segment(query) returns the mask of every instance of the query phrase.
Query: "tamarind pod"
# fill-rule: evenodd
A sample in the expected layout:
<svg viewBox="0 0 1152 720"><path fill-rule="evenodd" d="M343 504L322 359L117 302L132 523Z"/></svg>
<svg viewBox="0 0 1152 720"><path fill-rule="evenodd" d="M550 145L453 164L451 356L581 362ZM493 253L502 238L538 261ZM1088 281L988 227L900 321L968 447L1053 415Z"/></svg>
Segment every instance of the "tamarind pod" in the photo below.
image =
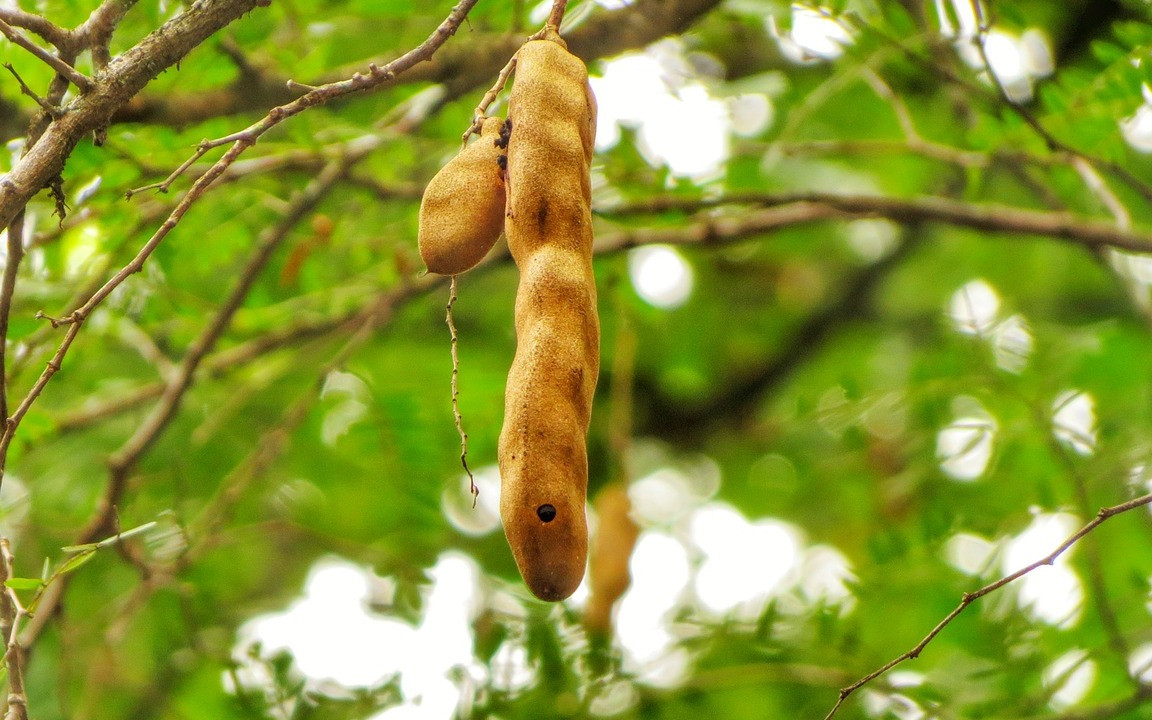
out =
<svg viewBox="0 0 1152 720"><path fill-rule="evenodd" d="M422 197L419 216L418 244L421 256L430 272L447 275L463 273L479 263L496 242L503 230L506 200L502 162L504 151L501 139L502 119L490 116L483 121L479 137L448 162L430 181Z"/></svg>
<svg viewBox="0 0 1152 720"><path fill-rule="evenodd" d="M510 250L521 275L515 305L516 350L506 387L504 424L500 435L501 515L507 539L525 584L538 598L555 601L570 596L584 576L588 545L585 503L587 484L586 438L599 364L599 328L593 270L589 172L595 129L595 107L583 62L568 53L562 40L553 32L545 39L528 42L518 51L515 78L509 101L510 133L507 166L508 209L505 224Z"/></svg>
<svg viewBox="0 0 1152 720"><path fill-rule="evenodd" d="M631 579L629 567L630 558L639 534L639 528L630 516L631 505L626 489L622 484L616 483L603 488L598 495L594 504L598 520L596 532L592 539L589 560L589 578L590 594L585 608L584 624L589 631L606 634L611 630L611 610L630 585Z"/></svg>

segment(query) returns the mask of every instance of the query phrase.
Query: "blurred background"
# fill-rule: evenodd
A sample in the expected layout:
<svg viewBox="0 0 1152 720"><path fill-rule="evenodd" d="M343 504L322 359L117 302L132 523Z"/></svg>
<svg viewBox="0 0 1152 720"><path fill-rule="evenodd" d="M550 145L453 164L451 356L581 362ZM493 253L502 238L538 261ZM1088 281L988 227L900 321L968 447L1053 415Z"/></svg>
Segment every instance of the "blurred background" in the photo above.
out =
<svg viewBox="0 0 1152 720"><path fill-rule="evenodd" d="M601 625L586 623L589 583L559 605L535 601L521 583L499 525L496 445L515 340L511 313L518 274L501 240L486 263L458 279L459 403L479 495L473 504L452 412L446 280L421 274L415 220L423 185L453 155L479 101L524 37L541 26L551 3L481 1L442 50L382 90L345 97L282 122L235 163L148 260L85 324L66 361L15 434L0 498L0 534L10 537L20 597L49 607L26 624L28 701L34 718L814 718L833 710L839 690L912 648L970 592L1049 553L1098 511L1152 491L1152 260L1134 250L1152 250L1152 119L1150 6L1144 1L839 0L817 5L760 0L572 0L563 33L589 68L600 111L592 173L602 362L589 442L591 500L607 487L625 490L631 522L589 508L593 533L613 522L632 582ZM221 149L209 154L165 193L125 191L165 179L203 140L235 133L301 93L285 81L317 85L392 59L421 43L452 9L446 1L276 0L207 41L118 113L101 148L82 142L63 173L69 212L61 223L47 198L31 204L9 335L8 388L17 401L29 389L64 334L35 315L65 316L130 259ZM975 602L912 660L863 686L837 712L841 718L1146 718L1152 696L1152 525L1144 506L1111 519L1054 562ZM121 53L183 8L179 2L140 0L125 16L111 48ZM0 85L0 128L19 139L36 105L11 81ZM67 27L82 22L96 2L41 0L34 10ZM7 43L0 52L34 88L48 84L50 70ZM148 436L148 421L176 398L172 423ZM124 542L70 549L117 533Z"/></svg>

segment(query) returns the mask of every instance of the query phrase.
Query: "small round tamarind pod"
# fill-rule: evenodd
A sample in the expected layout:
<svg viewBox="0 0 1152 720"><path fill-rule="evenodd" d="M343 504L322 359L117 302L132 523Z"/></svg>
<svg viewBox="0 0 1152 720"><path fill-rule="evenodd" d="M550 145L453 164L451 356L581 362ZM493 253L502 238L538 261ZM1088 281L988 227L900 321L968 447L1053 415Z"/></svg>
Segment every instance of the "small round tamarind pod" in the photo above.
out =
<svg viewBox="0 0 1152 720"><path fill-rule="evenodd" d="M567 52L564 41L552 30L544 39L531 41L520 48L508 107L511 131L508 143L507 178L508 205L505 226L511 253L520 273L515 306L516 351L506 386L504 424L500 435L501 515L507 539L525 583L538 598L553 601L566 598L576 589L584 575L588 543L585 507L588 474L586 440L599 364L599 329L592 261L592 231L590 207L590 168L595 126L595 107L583 62Z"/></svg>
<svg viewBox="0 0 1152 720"><path fill-rule="evenodd" d="M630 585L631 579L629 564L632 552L639 534L639 528L630 516L631 504L625 487L620 483L605 486L597 496L594 505L598 520L595 534L592 539L589 560L589 578L590 594L584 611L584 624L589 631L604 634L610 632L612 609Z"/></svg>
<svg viewBox="0 0 1152 720"><path fill-rule="evenodd" d="M505 195L503 159L505 151L501 137L502 119L488 116L482 123L480 136L449 161L429 182L422 197L419 215L418 243L421 256L430 272L446 275L458 274L467 271L479 263L496 242L503 230L506 199Z"/></svg>

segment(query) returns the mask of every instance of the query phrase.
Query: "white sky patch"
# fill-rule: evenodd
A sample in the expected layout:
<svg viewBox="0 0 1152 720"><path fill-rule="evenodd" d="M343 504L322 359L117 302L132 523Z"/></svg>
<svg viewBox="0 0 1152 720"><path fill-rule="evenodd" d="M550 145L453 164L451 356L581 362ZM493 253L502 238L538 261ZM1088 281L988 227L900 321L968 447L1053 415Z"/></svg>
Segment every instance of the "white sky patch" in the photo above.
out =
<svg viewBox="0 0 1152 720"><path fill-rule="evenodd" d="M1033 96L1035 81L1053 74L1054 63L1050 40L1040 28L1028 28L1020 35L998 28L990 28L984 36L984 53L987 57L987 67L977 44L980 40L979 21L971 0L934 0L942 34L953 39L955 49L962 60L972 68L980 70L990 69L1012 102L1021 103L1029 101Z"/></svg>
<svg viewBox="0 0 1152 720"><path fill-rule="evenodd" d="M259 640L266 655L286 648L293 655L297 668L308 678L319 681L330 680L347 687L365 687L375 685L403 668L404 657L394 652L396 647L411 647L415 640L416 630L403 622L371 616L364 607L369 595L368 581L363 568L329 557L316 563L306 580L303 598L294 602L284 611L256 617L244 624L239 631L242 646Z"/></svg>
<svg viewBox="0 0 1152 720"><path fill-rule="evenodd" d="M322 399L336 395L337 399L324 415L321 425L321 439L327 445L333 445L367 414L368 408L366 403L369 393L368 387L361 378L353 374L336 370L326 376L321 394Z"/></svg>
<svg viewBox="0 0 1152 720"><path fill-rule="evenodd" d="M890 221L882 219L864 219L851 222L846 225L846 233L849 246L863 261L870 263L875 262L888 255L895 247L898 241L899 231L897 226Z"/></svg>
<svg viewBox="0 0 1152 720"><path fill-rule="evenodd" d="M1041 565L1015 582L1019 586L1018 605L1035 618L1048 624L1066 628L1077 624L1081 613L1083 602L1083 589L1080 579L1067 563L1071 548L1055 560L1054 565ZM1048 555L1079 527L1078 519L1067 513L1037 514L1025 530L1006 544L1002 565L1005 575L1014 572Z"/></svg>
<svg viewBox="0 0 1152 720"><path fill-rule="evenodd" d="M596 145L600 151L613 147L620 139L622 126L635 128L637 148L651 166L668 166L671 175L704 181L719 176L729 155L729 139L732 134L751 136L762 132L774 118L771 102L766 95L753 93L729 98L717 98L700 82L679 41L665 40L653 44L643 52L622 55L603 64L603 76L589 78L599 106Z"/></svg>
<svg viewBox="0 0 1152 720"><path fill-rule="evenodd" d="M672 247L659 245L648 245L631 250L628 257L629 272L632 283L638 295L644 300L655 307L666 309L674 309L684 304L693 292L694 276L691 267L681 254Z"/></svg>
<svg viewBox="0 0 1152 720"><path fill-rule="evenodd" d="M1096 418L1094 408L1094 400L1090 394L1076 390L1067 390L1060 394L1053 403L1053 432L1057 439L1068 444L1076 452L1081 455L1089 455L1093 453L1096 445Z"/></svg>
<svg viewBox="0 0 1152 720"><path fill-rule="evenodd" d="M965 574L972 575L981 575L987 571L996 548L995 544L980 536L972 533L960 532L949 538L945 543L943 552L948 563Z"/></svg>
<svg viewBox="0 0 1152 720"><path fill-rule="evenodd" d="M1141 87L1141 91L1144 101L1133 114L1119 121L1119 128L1123 137L1129 145L1139 152L1146 153L1152 153L1152 90L1146 82Z"/></svg>
<svg viewBox="0 0 1152 720"><path fill-rule="evenodd" d="M924 720L927 716L924 710L913 700L905 695L898 693L886 693L873 690L869 690L864 693L862 701L868 715L872 717L894 718L898 720Z"/></svg>
<svg viewBox="0 0 1152 720"><path fill-rule="evenodd" d="M473 506L474 495L470 492L468 475L463 475L443 491L441 499L441 508L449 522L458 530L466 535L479 536L492 532L500 526L499 507L500 479L498 466L490 465L479 468L473 472L474 480L479 493Z"/></svg>
<svg viewBox="0 0 1152 720"><path fill-rule="evenodd" d="M368 570L338 558L323 558L315 564L306 581L303 596L281 612L254 617L241 627L235 657L245 664L247 648L258 641L265 656L285 649L292 654L297 669L312 683L334 682L349 688L374 686L398 672L404 703L376 715L373 720L416 718L423 720L451 720L461 699L461 691L450 678L452 670L473 664L470 624L476 603L477 568L472 560L458 553L448 552L428 571L432 582L421 622L417 627L370 612L366 607L371 598L371 582L379 582ZM242 681L260 685L259 674L241 672Z"/></svg>
<svg viewBox="0 0 1152 720"><path fill-rule="evenodd" d="M645 531L639 537L630 561L632 583L620 602L616 617L617 637L625 652L625 666L637 670L659 662L661 658L671 652L677 640L667 627L668 615L681 604L681 597L690 579L690 570L687 550L681 542L666 533Z"/></svg>
<svg viewBox="0 0 1152 720"><path fill-rule="evenodd" d="M536 674L534 667L530 664L527 651L523 644L518 641L506 641L498 648L491 661L491 681L494 687L505 692L514 693L529 687L534 683Z"/></svg>
<svg viewBox="0 0 1152 720"><path fill-rule="evenodd" d="M843 613L851 611L855 605L855 599L849 586L856 579L848 559L837 549L828 545L815 545L805 550L799 564L799 574L797 587L803 597L812 603L821 603L840 606Z"/></svg>
<svg viewBox="0 0 1152 720"><path fill-rule="evenodd" d="M705 557L695 579L695 592L702 605L710 611L722 614L732 612L743 618L755 618L765 601L799 560L799 534L789 525L781 521L768 519L750 522L735 509L722 503L713 502L697 510L691 519L690 530L693 541Z"/></svg>
<svg viewBox="0 0 1152 720"><path fill-rule="evenodd" d="M1097 669L1096 663L1087 657L1089 653L1082 649L1076 649L1062 655L1047 667L1043 674L1043 682L1049 689L1054 689L1049 701L1049 706L1055 710L1063 710L1078 704L1090 691L1096 679Z"/></svg>
<svg viewBox="0 0 1152 720"><path fill-rule="evenodd" d="M937 455L942 470L951 478L962 481L974 481L985 473L994 449L994 442L998 427L994 419L975 398L963 396L953 400L953 410L959 415L950 425L939 432L937 438Z"/></svg>
<svg viewBox="0 0 1152 720"><path fill-rule="evenodd" d="M989 65L1011 102L1022 103L1032 99L1034 82L1053 73L1054 65L1049 40L1039 29L1031 28L1019 36L997 29L990 30L986 36L985 49ZM977 63L982 66L983 58L977 58Z"/></svg>
<svg viewBox="0 0 1152 720"><path fill-rule="evenodd" d="M1129 656L1128 663L1129 672L1131 676L1143 684L1152 684L1152 643L1145 643L1134 649Z"/></svg>
<svg viewBox="0 0 1152 720"><path fill-rule="evenodd" d="M1033 349L1033 338L1027 322L1022 315L1014 314L996 325L992 332L992 344L995 361L998 367L1008 372L1019 373L1026 367Z"/></svg>
<svg viewBox="0 0 1152 720"><path fill-rule="evenodd" d="M621 680L609 683L600 689L589 702L589 712L593 715L600 717L610 717L621 713L634 706L639 700L639 694L633 683Z"/></svg>
<svg viewBox="0 0 1152 720"><path fill-rule="evenodd" d="M847 29L822 8L815 8L794 2L791 8L791 28L786 35L778 30L774 16L769 16L768 23L769 32L776 38L782 53L786 58L794 62L803 64L834 60L842 55L846 46L852 44L852 38Z"/></svg>
<svg viewBox="0 0 1152 720"><path fill-rule="evenodd" d="M718 174L729 154L729 134L730 126L727 107L723 101L712 98L702 84L684 86L676 95L666 94L659 97L640 125L637 141L638 149L651 165L666 164L673 175L705 180Z"/></svg>
<svg viewBox="0 0 1152 720"><path fill-rule="evenodd" d="M949 303L948 314L958 331L965 334L982 336L988 333L996 323L1000 307L999 294L983 279L975 279L965 284L953 294Z"/></svg>
<svg viewBox="0 0 1152 720"><path fill-rule="evenodd" d="M727 103L731 130L734 135L745 137L753 137L764 131L771 123L774 117L774 107L766 95L759 93L747 93L730 98Z"/></svg>

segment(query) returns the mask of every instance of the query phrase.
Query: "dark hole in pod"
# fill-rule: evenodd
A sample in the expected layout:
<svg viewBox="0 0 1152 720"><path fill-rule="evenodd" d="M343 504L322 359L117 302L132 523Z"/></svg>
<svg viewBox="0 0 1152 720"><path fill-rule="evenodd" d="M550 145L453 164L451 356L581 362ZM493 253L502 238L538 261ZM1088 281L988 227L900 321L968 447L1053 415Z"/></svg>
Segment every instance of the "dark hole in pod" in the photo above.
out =
<svg viewBox="0 0 1152 720"><path fill-rule="evenodd" d="M554 506L550 504L544 504L537 508L536 513L540 520L545 523L548 523L555 519L557 512Z"/></svg>

